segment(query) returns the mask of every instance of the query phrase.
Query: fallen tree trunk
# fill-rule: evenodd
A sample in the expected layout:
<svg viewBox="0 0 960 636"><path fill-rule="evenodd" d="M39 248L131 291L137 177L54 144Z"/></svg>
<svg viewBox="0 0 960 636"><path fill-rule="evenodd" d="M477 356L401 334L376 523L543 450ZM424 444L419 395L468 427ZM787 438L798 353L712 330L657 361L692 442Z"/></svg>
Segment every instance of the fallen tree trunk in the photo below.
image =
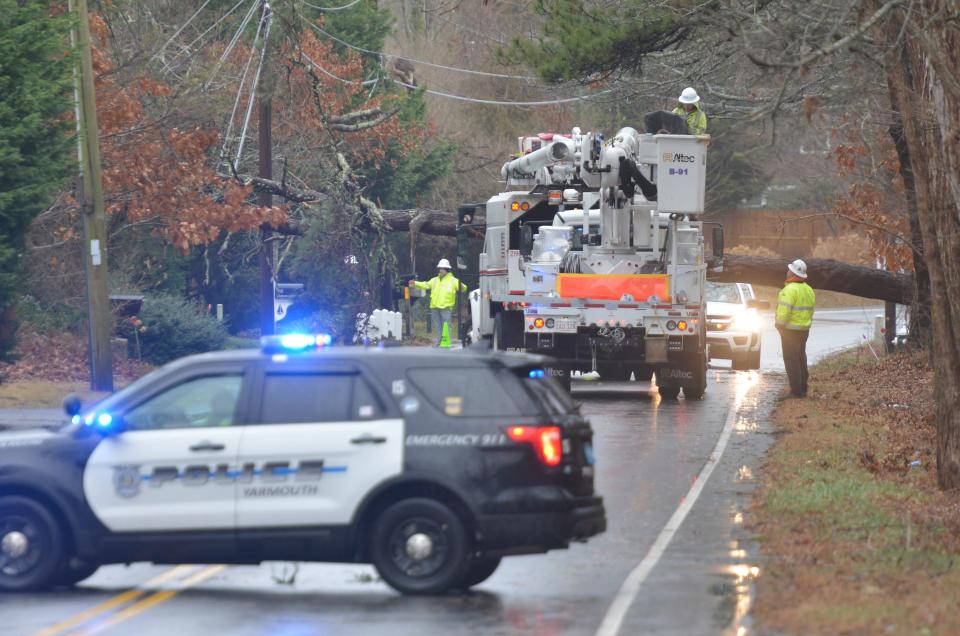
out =
<svg viewBox="0 0 960 636"><path fill-rule="evenodd" d="M828 259L807 259L810 285L816 289L841 292L861 297L912 305L914 298L913 279L911 274L898 274ZM739 282L778 287L784 283L787 261L775 258L727 254L724 258L724 270L719 273L711 273L708 278L720 282ZM456 236L457 214L444 210L414 208L402 210L377 210L386 224L392 231L415 232L441 236ZM318 202L332 200L331 195L325 192L295 188L280 182L255 177L250 180L256 190L264 190L300 202Z"/></svg>
<svg viewBox="0 0 960 636"><path fill-rule="evenodd" d="M816 289L841 292L861 297L893 302L910 306L914 300L913 277L909 274L900 274L851 264L831 259L807 259L808 283ZM709 274L710 280L725 282L739 282L778 287L783 285L786 275L787 259L727 254L724 258L723 272Z"/></svg>

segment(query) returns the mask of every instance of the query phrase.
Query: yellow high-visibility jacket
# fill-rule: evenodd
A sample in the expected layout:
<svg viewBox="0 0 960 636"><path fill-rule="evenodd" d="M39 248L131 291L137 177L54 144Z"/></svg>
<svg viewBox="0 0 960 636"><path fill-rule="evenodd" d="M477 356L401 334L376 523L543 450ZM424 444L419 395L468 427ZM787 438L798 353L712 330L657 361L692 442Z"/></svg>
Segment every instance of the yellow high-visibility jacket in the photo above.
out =
<svg viewBox="0 0 960 636"><path fill-rule="evenodd" d="M812 288L805 282L788 282L778 294L778 304L776 312L776 326L792 330L809 330L811 326L815 304L815 294Z"/></svg>
<svg viewBox="0 0 960 636"><path fill-rule="evenodd" d="M467 286L459 281L453 274L449 272L442 277L436 276L425 282L415 281L414 286L420 289L425 289L429 290L430 296L430 309L445 309L455 307L457 290L467 292Z"/></svg>
<svg viewBox="0 0 960 636"><path fill-rule="evenodd" d="M695 109L689 113L684 110L683 105L679 105L671 112L685 118L688 126L689 134L694 135L705 134L707 129L707 118L705 113L700 108L699 104L696 104Z"/></svg>

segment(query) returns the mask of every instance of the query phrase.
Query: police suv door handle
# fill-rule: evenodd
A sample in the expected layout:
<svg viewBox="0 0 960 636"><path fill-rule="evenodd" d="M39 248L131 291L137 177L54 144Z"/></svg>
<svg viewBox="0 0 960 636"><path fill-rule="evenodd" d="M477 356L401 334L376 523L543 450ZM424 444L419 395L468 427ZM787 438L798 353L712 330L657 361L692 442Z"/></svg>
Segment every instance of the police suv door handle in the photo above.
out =
<svg viewBox="0 0 960 636"><path fill-rule="evenodd" d="M225 449L225 445L223 444L214 443L209 441L203 441L199 443L191 446L190 445L189 450L194 452L211 451L221 451Z"/></svg>
<svg viewBox="0 0 960 636"><path fill-rule="evenodd" d="M385 437L373 436L369 434L364 434L364 435L354 438L350 440L352 444L378 444L385 443L388 439Z"/></svg>

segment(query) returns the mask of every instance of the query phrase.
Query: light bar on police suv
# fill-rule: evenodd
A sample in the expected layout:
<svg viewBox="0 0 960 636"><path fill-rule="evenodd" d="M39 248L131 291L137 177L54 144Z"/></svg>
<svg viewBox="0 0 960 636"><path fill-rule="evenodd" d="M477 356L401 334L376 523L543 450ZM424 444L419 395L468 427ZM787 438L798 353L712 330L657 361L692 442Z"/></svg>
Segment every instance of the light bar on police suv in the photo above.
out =
<svg viewBox="0 0 960 636"><path fill-rule="evenodd" d="M294 353L319 349L332 343L332 336L328 334L303 334L295 333L289 334L265 336L261 337L261 349L266 353Z"/></svg>

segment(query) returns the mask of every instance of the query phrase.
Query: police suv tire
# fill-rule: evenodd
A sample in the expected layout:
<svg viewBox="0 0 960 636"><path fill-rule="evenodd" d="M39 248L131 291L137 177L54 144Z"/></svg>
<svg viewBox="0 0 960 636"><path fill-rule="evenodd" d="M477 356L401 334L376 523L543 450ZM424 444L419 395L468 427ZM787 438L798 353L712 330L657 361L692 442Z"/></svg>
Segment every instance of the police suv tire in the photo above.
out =
<svg viewBox="0 0 960 636"><path fill-rule="evenodd" d="M383 511L374 523L370 551L372 562L385 582L395 589L405 594L418 595L440 594L459 585L463 581L470 563L470 540L464 522L450 507L436 500L425 498L412 498L399 501ZM410 554L410 550L422 546L424 535L428 538L433 554L418 558Z"/></svg>
<svg viewBox="0 0 960 636"><path fill-rule="evenodd" d="M43 505L29 498L18 496L2 496L0 500L0 564L0 592L25 591L45 588L55 584L63 562L64 535L55 518ZM26 548L17 548L11 545L1 546L3 541L16 542L18 537L25 537L27 541ZM6 550L15 549L26 549L22 555L12 559Z"/></svg>
<svg viewBox="0 0 960 636"><path fill-rule="evenodd" d="M67 559L62 564L60 570L53 582L54 585L66 587L70 587L92 576L99 568L100 564L73 564L71 559Z"/></svg>
<svg viewBox="0 0 960 636"><path fill-rule="evenodd" d="M463 589L467 589L483 582L492 576L497 569L501 562L501 558L481 557L475 557L471 562L467 570L462 579L457 586Z"/></svg>
<svg viewBox="0 0 960 636"><path fill-rule="evenodd" d="M671 386L667 387L662 386L658 386L658 390L660 395L662 399L671 400L677 400L681 391L681 387L675 387Z"/></svg>

